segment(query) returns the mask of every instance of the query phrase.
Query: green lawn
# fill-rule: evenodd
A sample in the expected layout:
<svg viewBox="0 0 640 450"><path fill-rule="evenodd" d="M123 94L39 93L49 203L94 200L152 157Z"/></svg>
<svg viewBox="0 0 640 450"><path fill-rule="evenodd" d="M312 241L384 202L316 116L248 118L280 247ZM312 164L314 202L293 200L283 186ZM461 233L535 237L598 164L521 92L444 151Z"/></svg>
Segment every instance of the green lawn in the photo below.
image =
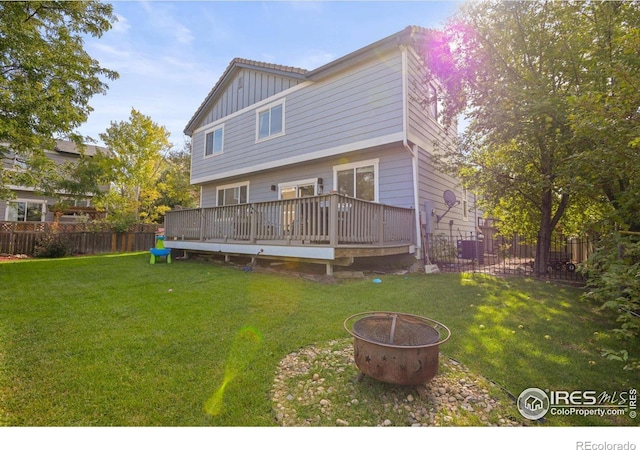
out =
<svg viewBox="0 0 640 450"><path fill-rule="evenodd" d="M440 348L443 353L518 395L524 389L620 391L640 387L639 374L622 371L622 364L601 358L600 348L618 344L606 331L613 327L612 317L592 311L594 306L579 300L580 289L526 279L500 279L477 275L443 274L383 275L378 285L369 278L324 284L286 275L251 272L213 262L183 261L150 265L147 253L52 260L30 260L0 264L0 424L12 426L264 426L276 424L269 394L277 364L285 355L302 347L348 337L342 322L353 313L376 310L398 311L426 316L444 323L452 330L452 338ZM546 425L637 425L637 420L553 416L547 420ZM216 392L221 393L213 415L203 412Z"/></svg>

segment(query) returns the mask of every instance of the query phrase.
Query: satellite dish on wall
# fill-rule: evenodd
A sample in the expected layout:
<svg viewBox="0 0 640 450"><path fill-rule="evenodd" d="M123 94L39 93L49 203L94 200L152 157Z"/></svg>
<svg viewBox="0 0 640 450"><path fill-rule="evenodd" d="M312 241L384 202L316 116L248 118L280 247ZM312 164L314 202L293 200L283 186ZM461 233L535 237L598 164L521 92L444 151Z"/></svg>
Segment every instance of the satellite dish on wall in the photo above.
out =
<svg viewBox="0 0 640 450"><path fill-rule="evenodd" d="M449 209L450 209L457 204L457 201L456 196L454 192L450 190L445 190L443 194L443 198L445 203Z"/></svg>
<svg viewBox="0 0 640 450"><path fill-rule="evenodd" d="M454 192L450 190L445 190L443 194L443 199L445 203L448 208L445 212L444 214L436 216L437 222L438 224L444 216L455 206L459 203Z"/></svg>

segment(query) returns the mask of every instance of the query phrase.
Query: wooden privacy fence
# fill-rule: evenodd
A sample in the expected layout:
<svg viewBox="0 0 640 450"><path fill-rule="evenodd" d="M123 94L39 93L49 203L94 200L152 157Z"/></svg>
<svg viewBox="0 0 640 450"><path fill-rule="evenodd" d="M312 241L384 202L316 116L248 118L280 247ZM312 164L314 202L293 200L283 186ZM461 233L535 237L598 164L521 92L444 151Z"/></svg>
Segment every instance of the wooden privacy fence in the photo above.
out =
<svg viewBox="0 0 640 450"><path fill-rule="evenodd" d="M116 232L106 224L80 223L62 223L56 224L49 222L0 222L0 254L18 254L33 255L35 246L39 238L46 233L56 232L62 234L71 244L74 254L94 254L124 252L145 251L154 246L155 242L155 234L159 225L140 224L132 225L126 232Z"/></svg>

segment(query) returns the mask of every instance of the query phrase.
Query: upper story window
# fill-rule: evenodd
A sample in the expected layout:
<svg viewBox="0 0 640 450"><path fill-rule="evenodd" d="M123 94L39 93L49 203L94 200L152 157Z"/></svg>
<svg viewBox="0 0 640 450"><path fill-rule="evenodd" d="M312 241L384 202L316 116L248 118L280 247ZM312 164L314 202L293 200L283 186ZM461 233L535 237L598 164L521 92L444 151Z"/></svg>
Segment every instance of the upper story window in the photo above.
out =
<svg viewBox="0 0 640 450"><path fill-rule="evenodd" d="M461 203L463 211L463 218L466 222L469 218L468 201L468 193L467 188L463 188L462 191L462 201Z"/></svg>
<svg viewBox="0 0 640 450"><path fill-rule="evenodd" d="M257 141L258 141L284 134L284 101L274 104L272 104L264 108L257 111Z"/></svg>
<svg viewBox="0 0 640 450"><path fill-rule="evenodd" d="M24 159L13 153L9 152L3 156L0 160L1 165L9 170L26 171L28 168L27 164Z"/></svg>
<svg viewBox="0 0 640 450"><path fill-rule="evenodd" d="M429 94L429 100L428 98L429 104L429 112L431 116L435 119L437 119L438 115L438 99L437 92L434 86L430 84L428 88Z"/></svg>
<svg viewBox="0 0 640 450"><path fill-rule="evenodd" d="M444 107L442 95L435 86L430 84L428 90L429 88L429 111L431 116L442 126L444 122L443 112L444 114Z"/></svg>
<svg viewBox="0 0 640 450"><path fill-rule="evenodd" d="M223 141L224 127L221 126L211 131L205 132L205 157L206 157L223 153Z"/></svg>
<svg viewBox="0 0 640 450"><path fill-rule="evenodd" d="M378 165L378 159L375 160L363 161L334 167L334 177L336 185L335 188L341 194L367 201L377 201Z"/></svg>

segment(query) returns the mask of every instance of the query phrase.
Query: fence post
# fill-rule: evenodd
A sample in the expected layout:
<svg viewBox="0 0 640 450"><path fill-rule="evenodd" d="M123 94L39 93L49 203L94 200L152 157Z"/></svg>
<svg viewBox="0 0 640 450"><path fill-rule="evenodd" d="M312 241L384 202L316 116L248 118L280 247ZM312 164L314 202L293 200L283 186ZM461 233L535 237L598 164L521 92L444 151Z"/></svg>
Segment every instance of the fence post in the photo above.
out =
<svg viewBox="0 0 640 450"><path fill-rule="evenodd" d="M199 215L200 219L199 232L199 239L200 241L204 241L204 233L205 235L204 229L206 225L206 221L203 213L200 209Z"/></svg>
<svg viewBox="0 0 640 450"><path fill-rule="evenodd" d="M9 228L10 229L9 244L9 251L8 253L12 255L14 254L14 229L15 227L13 223Z"/></svg>

